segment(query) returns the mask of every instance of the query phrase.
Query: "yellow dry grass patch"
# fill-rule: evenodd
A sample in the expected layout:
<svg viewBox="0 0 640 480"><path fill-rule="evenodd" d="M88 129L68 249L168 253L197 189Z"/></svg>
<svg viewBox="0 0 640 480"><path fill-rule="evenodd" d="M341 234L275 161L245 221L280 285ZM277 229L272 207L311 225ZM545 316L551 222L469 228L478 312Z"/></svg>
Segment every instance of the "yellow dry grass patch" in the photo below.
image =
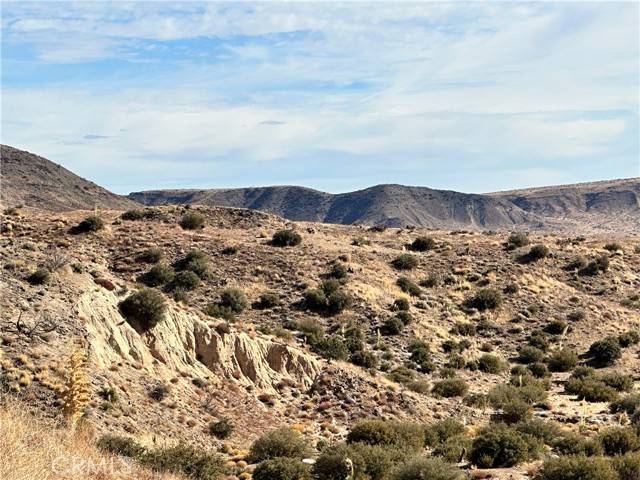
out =
<svg viewBox="0 0 640 480"><path fill-rule="evenodd" d="M80 431L74 432L48 424L24 412L24 407L10 404L0 407L0 478L4 480L60 480L64 479L83 480L167 480L181 478L176 476L154 474L118 457L107 455L96 449L92 435Z"/></svg>

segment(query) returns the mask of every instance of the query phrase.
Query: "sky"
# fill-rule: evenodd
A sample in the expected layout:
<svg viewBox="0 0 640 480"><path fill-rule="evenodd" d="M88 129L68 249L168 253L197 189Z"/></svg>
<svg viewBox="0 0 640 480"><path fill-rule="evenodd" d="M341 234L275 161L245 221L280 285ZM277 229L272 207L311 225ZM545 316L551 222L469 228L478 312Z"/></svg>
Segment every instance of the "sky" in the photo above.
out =
<svg viewBox="0 0 640 480"><path fill-rule="evenodd" d="M295 184L332 192L346 192L385 182L472 192L487 192L523 187L640 176L639 2L630 2L388 2L116 2L2 1L1 142L36 153L118 193L157 188L211 188Z"/></svg>

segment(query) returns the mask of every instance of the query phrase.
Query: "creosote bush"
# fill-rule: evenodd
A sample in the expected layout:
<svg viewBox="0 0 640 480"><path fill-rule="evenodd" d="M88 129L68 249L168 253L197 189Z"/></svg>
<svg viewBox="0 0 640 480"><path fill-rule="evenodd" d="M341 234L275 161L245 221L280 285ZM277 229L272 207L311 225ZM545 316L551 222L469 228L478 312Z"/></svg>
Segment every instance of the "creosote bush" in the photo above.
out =
<svg viewBox="0 0 640 480"><path fill-rule="evenodd" d="M266 292L261 294L258 301L254 306L260 309L267 309L275 307L280 304L280 295L276 292Z"/></svg>
<svg viewBox="0 0 640 480"><path fill-rule="evenodd" d="M174 279L175 274L173 270L169 265L163 264L156 264L147 272L141 277L141 281L146 285L152 287L163 285L170 282Z"/></svg>
<svg viewBox="0 0 640 480"><path fill-rule="evenodd" d="M477 360L478 364L478 369L485 373L497 374L505 370L507 367L506 363L503 360L496 356L491 354L485 353Z"/></svg>
<svg viewBox="0 0 640 480"><path fill-rule="evenodd" d="M409 270L413 269L418 266L418 259L413 255L406 253L400 255L393 260L391 264L395 269L400 270Z"/></svg>
<svg viewBox="0 0 640 480"><path fill-rule="evenodd" d="M167 307L166 302L162 294L156 290L151 288L145 288L132 294L120 303L120 310L126 319L136 327L144 331L150 330L162 320Z"/></svg>
<svg viewBox="0 0 640 480"><path fill-rule="evenodd" d="M171 289L176 290L186 291L190 291L194 290L198 288L201 282L200 277L195 273L191 271L187 270L185 271L177 272L171 283Z"/></svg>
<svg viewBox="0 0 640 480"><path fill-rule="evenodd" d="M371 445L376 445L394 447L405 450L416 452L420 450L424 443L424 433L423 429L419 424L409 422L385 420L371 419L366 419L360 421L353 426L347 437L347 443L363 443Z"/></svg>
<svg viewBox="0 0 640 480"><path fill-rule="evenodd" d="M619 479L616 473L607 459L600 457L587 457L580 455L576 456L567 456L546 460L542 465L538 473L534 478L536 480L628 480L626 479Z"/></svg>
<svg viewBox="0 0 640 480"><path fill-rule="evenodd" d="M410 246L411 250L421 252L431 250L436 248L436 243L434 239L430 237L418 237L412 242Z"/></svg>
<svg viewBox="0 0 640 480"><path fill-rule="evenodd" d="M41 267L31 274L27 279L28 282L33 285L43 285L49 282L51 275L48 269Z"/></svg>
<svg viewBox="0 0 640 480"><path fill-rule="evenodd" d="M511 467L517 464L536 457L542 448L542 442L534 437L520 432L512 427L505 426L504 424L494 423L487 426L478 433L473 441L469 457L474 464L481 468L494 468Z"/></svg>
<svg viewBox="0 0 640 480"><path fill-rule="evenodd" d="M401 465L395 470L391 476L392 480L461 480L465 478L465 474L459 469L447 463L439 458L421 457L417 457Z"/></svg>
<svg viewBox="0 0 640 480"><path fill-rule="evenodd" d="M393 467L405 459L408 453L389 446L374 445L358 442L349 444L343 443L323 448L313 468L313 472L317 480L345 480L351 472L346 459L350 460L353 467L353 480L387 480Z"/></svg>
<svg viewBox="0 0 640 480"><path fill-rule="evenodd" d="M396 283L399 288L404 292L412 296L420 296L421 292L420 286L407 277L403 276L397 279Z"/></svg>
<svg viewBox="0 0 640 480"><path fill-rule="evenodd" d="M305 440L300 433L288 427L283 427L270 431L264 434L253 442L250 449L250 457L253 462L259 462L280 457L296 458L301 459L305 457L309 452L309 447Z"/></svg>
<svg viewBox="0 0 640 480"><path fill-rule="evenodd" d="M609 427L599 432L596 438L598 442L602 447L605 455L612 456L620 455L640 449L640 440L634 430L628 427Z"/></svg>
<svg viewBox="0 0 640 480"><path fill-rule="evenodd" d="M190 271L194 273L203 280L208 279L211 275L211 267L205 253L198 250L191 250L182 258L173 263L173 267L179 271Z"/></svg>
<svg viewBox="0 0 640 480"><path fill-rule="evenodd" d="M455 378L451 378L438 381L434 383L432 390L433 396L449 398L452 397L462 397L468 392L468 386L463 379Z"/></svg>
<svg viewBox="0 0 640 480"><path fill-rule="evenodd" d="M527 234L523 232L513 232L507 240L507 249L512 250L525 246L529 244L529 238Z"/></svg>
<svg viewBox="0 0 640 480"><path fill-rule="evenodd" d="M205 224L205 217L199 213L193 212L185 213L178 224L185 230L198 230L204 228Z"/></svg>
<svg viewBox="0 0 640 480"><path fill-rule="evenodd" d="M252 480L312 480L311 472L309 466L305 464L300 460L296 458L277 457L272 459L266 460L258 464L252 476Z"/></svg>
<svg viewBox="0 0 640 480"><path fill-rule="evenodd" d="M87 217L79 223L79 224L72 228L72 233L81 233L96 232L102 230L104 227L104 222L101 217L95 215Z"/></svg>
<svg viewBox="0 0 640 480"><path fill-rule="evenodd" d="M245 310L248 304L247 298L243 291L237 288L227 288L222 292L220 304L224 307L227 307L235 313L240 313Z"/></svg>
<svg viewBox="0 0 640 480"><path fill-rule="evenodd" d="M477 291L474 296L470 297L465 301L465 305L470 308L474 308L481 311L488 310L493 310L499 308L503 302L501 294L499 291L491 288L484 288Z"/></svg>
<svg viewBox="0 0 640 480"><path fill-rule="evenodd" d="M163 254L161 249L156 247L152 247L141 252L136 256L136 261L142 263L151 263L149 264L158 263L162 258Z"/></svg>
<svg viewBox="0 0 640 480"><path fill-rule="evenodd" d="M532 246L528 254L528 258L532 261L540 260L545 258L549 255L549 251L548 247L542 244L538 244L533 246Z"/></svg>
<svg viewBox="0 0 640 480"><path fill-rule="evenodd" d="M609 366L614 364L616 360L622 356L621 346L617 337L610 336L592 343L589 349L589 354L593 357L593 361L600 366Z"/></svg>
<svg viewBox="0 0 640 480"><path fill-rule="evenodd" d="M233 432L234 426L231 420L227 418L220 419L222 420L209 423L209 433L217 438L221 439L225 439L229 437Z"/></svg>
<svg viewBox="0 0 640 480"><path fill-rule="evenodd" d="M298 245L302 242L302 238L300 234L290 229L284 229L276 232L274 234L271 241L272 245L282 247L290 247Z"/></svg>

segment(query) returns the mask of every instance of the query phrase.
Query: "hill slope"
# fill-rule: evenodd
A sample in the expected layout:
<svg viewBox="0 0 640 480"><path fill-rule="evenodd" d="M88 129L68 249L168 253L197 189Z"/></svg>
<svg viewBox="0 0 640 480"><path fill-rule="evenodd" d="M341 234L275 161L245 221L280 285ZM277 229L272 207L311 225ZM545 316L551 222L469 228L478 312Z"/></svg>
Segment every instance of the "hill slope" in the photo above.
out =
<svg viewBox="0 0 640 480"><path fill-rule="evenodd" d="M97 185L76 175L63 167L40 156L8 146L2 144L0 148L1 156L1 177L2 187L0 193L0 200L4 205L11 206L19 204L58 211L82 209L91 209L95 207L106 209L123 209L135 207L136 203L129 199L112 193Z"/></svg>
<svg viewBox="0 0 640 480"><path fill-rule="evenodd" d="M288 219L343 224L375 224L391 226L415 225L434 228L510 228L518 225L540 223L540 219L507 200L486 196L431 189L423 187L410 187L398 185L379 185L362 190L340 194L331 194L301 187L289 186L210 190L161 190L131 193L128 198L150 205L175 204L183 203L234 207L255 209L278 215Z"/></svg>

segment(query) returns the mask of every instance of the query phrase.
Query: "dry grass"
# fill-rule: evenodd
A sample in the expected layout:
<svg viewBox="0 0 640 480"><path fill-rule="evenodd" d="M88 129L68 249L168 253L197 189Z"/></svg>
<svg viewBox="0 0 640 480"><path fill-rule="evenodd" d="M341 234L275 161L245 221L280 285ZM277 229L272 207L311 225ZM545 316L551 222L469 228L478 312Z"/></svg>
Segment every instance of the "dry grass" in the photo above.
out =
<svg viewBox="0 0 640 480"><path fill-rule="evenodd" d="M2 458L0 462L0 478L4 480L60 480L65 479L90 480L176 480L180 477L154 474L140 468L134 464L118 457L107 455L97 449L92 435L85 430L79 429L74 433L70 430L55 427L24 412L24 408L10 403L0 407L0 450Z"/></svg>

